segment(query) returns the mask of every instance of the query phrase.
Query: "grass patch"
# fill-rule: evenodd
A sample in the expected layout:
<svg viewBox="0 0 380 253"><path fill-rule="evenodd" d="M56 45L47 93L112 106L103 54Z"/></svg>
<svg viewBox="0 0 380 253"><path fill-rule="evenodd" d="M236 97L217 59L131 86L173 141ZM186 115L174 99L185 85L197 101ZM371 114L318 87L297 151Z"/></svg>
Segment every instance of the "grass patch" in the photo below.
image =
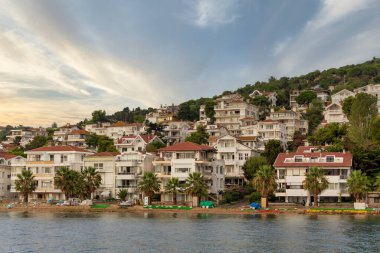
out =
<svg viewBox="0 0 380 253"><path fill-rule="evenodd" d="M149 206L144 206L144 208L151 209L159 209L176 210L192 210L192 207L186 206L173 206L175 205L171 206L157 205L147 205Z"/></svg>
<svg viewBox="0 0 380 253"><path fill-rule="evenodd" d="M91 206L91 208L98 209L105 209L109 207L111 205L107 204L95 204Z"/></svg>

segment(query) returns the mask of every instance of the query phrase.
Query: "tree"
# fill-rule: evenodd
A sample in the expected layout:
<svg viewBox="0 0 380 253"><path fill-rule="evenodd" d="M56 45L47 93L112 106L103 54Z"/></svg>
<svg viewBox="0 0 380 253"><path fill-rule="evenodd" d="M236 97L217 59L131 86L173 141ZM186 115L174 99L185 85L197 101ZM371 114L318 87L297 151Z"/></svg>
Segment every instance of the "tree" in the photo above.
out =
<svg viewBox="0 0 380 253"><path fill-rule="evenodd" d="M273 193L276 189L277 187L276 178L276 174L275 170L272 166L268 165L263 165L259 167L258 171L257 171L253 180L253 184L256 188L257 190L261 192L261 204L262 208L267 208L267 199L268 195Z"/></svg>
<svg viewBox="0 0 380 253"><path fill-rule="evenodd" d="M205 103L205 113L206 117L210 119L212 123L213 122L215 121L215 116L214 118L215 114L214 107L216 105L215 101L211 100Z"/></svg>
<svg viewBox="0 0 380 253"><path fill-rule="evenodd" d="M355 96L355 98L353 102L349 119L350 123L350 127L348 129L348 135L350 139L356 146L365 150L369 149L373 144L372 137L373 129L372 131L373 122L377 116L378 112L377 107L377 100L374 96L364 93L360 93Z"/></svg>
<svg viewBox="0 0 380 253"><path fill-rule="evenodd" d="M193 133L184 140L187 142L191 142L196 143L201 145L202 144L206 144L208 143L208 139L209 135L206 131L205 127L203 126L198 126L196 132Z"/></svg>
<svg viewBox="0 0 380 253"><path fill-rule="evenodd" d="M308 140L314 145L321 145L323 146L327 144L333 145L334 144L341 144L343 140L343 139L347 134L347 124L330 123L319 129L309 136Z"/></svg>
<svg viewBox="0 0 380 253"><path fill-rule="evenodd" d="M53 129L57 129L58 127L57 123L55 122L54 121L51 127Z"/></svg>
<svg viewBox="0 0 380 253"><path fill-rule="evenodd" d="M19 146L22 138L21 136L16 136L13 142L13 144L17 145L18 146Z"/></svg>
<svg viewBox="0 0 380 253"><path fill-rule="evenodd" d="M107 136L103 135L89 134L91 135L86 136L86 144L91 148L95 148L99 149L96 151L101 152L117 152L117 150L112 139Z"/></svg>
<svg viewBox="0 0 380 253"><path fill-rule="evenodd" d="M174 205L177 205L177 194L180 190L180 186L179 179L174 177L170 179L165 187L165 192L167 193L171 193L173 195L173 199Z"/></svg>
<svg viewBox="0 0 380 253"><path fill-rule="evenodd" d="M47 144L48 138L44 136L38 136L40 135L36 136L35 136L31 142L25 146L26 151L27 150L30 150L41 147Z"/></svg>
<svg viewBox="0 0 380 253"><path fill-rule="evenodd" d="M128 190L126 189L120 189L118 193L117 194L118 197L123 201L125 201L128 194Z"/></svg>
<svg viewBox="0 0 380 253"><path fill-rule="evenodd" d="M155 192L159 192L160 190L160 183L158 180L157 175L152 172L144 172L143 176L139 183L138 182L138 187L139 191L143 192L145 195L149 197L149 204L151 204L151 200L153 197Z"/></svg>
<svg viewBox="0 0 380 253"><path fill-rule="evenodd" d="M36 190L37 186L37 181L33 178L35 178L32 172L28 170L24 170L21 172L22 173L17 175L17 180L16 178L15 183L16 191L19 191L23 196L23 200L26 204L28 201L28 196Z"/></svg>
<svg viewBox="0 0 380 253"><path fill-rule="evenodd" d="M292 144L292 148L291 150L295 151L300 146L304 145L304 144L306 137L307 136L303 135L300 131L295 131L294 134Z"/></svg>
<svg viewBox="0 0 380 253"><path fill-rule="evenodd" d="M279 153L284 152L284 149L280 141L278 140L269 140L265 145L265 149L262 155L266 158L268 163L271 165L273 165Z"/></svg>
<svg viewBox="0 0 380 253"><path fill-rule="evenodd" d="M83 187L83 182L81 176L81 175L78 171L72 170L68 167L60 167L62 168L58 169L54 178L54 183L56 187L60 188L61 192L65 194L65 199L69 198L82 195L84 190Z"/></svg>
<svg viewBox="0 0 380 253"><path fill-rule="evenodd" d="M309 191L310 195L313 195L314 199L314 206L318 206L318 195L327 188L329 183L327 179L324 174L323 170L321 168L317 167L314 166L309 168L305 175L305 179L303 182L303 188L308 191Z"/></svg>
<svg viewBox="0 0 380 253"><path fill-rule="evenodd" d="M109 122L109 120L106 115L106 111L104 110L97 110L92 113L92 120L91 118L92 123Z"/></svg>
<svg viewBox="0 0 380 253"><path fill-rule="evenodd" d="M260 166L265 165L269 165L267 160L265 157L261 156L253 156L255 157L250 157L244 164L242 168L243 172L244 170L244 175L247 180L251 182Z"/></svg>
<svg viewBox="0 0 380 253"><path fill-rule="evenodd" d="M86 196L91 198L94 191L101 185L102 181L102 179L100 173L93 167L87 167L80 173L82 174L83 184L85 188Z"/></svg>
<svg viewBox="0 0 380 253"><path fill-rule="evenodd" d="M356 170L351 173L347 180L348 191L354 196L356 202L361 202L363 196L367 191L368 193L370 183L368 178L366 174L359 170Z"/></svg>
<svg viewBox="0 0 380 253"><path fill-rule="evenodd" d="M345 117L350 117L351 112L352 104L354 100L354 97L350 96L343 100L342 107L342 109L344 113L347 116Z"/></svg>
<svg viewBox="0 0 380 253"><path fill-rule="evenodd" d="M306 104L310 104L313 100L317 98L317 93L311 90L305 90L307 91L302 91L295 99L298 104L301 105Z"/></svg>
<svg viewBox="0 0 380 253"><path fill-rule="evenodd" d="M202 196L206 196L208 191L208 187L205 182L204 178L202 174L198 172L193 172L192 174L191 172L186 180L186 193L192 195L192 197L197 196L198 198L198 204Z"/></svg>
<svg viewBox="0 0 380 253"><path fill-rule="evenodd" d="M319 124L320 124L324 117L323 114L323 104L321 100L319 99L314 99L309 106L309 107L307 110L305 116L304 114L304 119L308 120L309 124L309 133L313 133L313 132Z"/></svg>

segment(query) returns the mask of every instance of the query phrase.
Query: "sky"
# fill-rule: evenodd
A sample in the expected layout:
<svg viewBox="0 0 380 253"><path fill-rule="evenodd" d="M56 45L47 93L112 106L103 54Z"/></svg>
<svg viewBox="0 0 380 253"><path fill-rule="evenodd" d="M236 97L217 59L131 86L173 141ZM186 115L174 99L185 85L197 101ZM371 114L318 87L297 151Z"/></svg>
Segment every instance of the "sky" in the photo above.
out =
<svg viewBox="0 0 380 253"><path fill-rule="evenodd" d="M91 116L92 111L102 109L111 114L126 107L158 107L162 104L178 104L187 100L217 95L226 90L234 90L245 85L267 80L269 76L278 77L300 75L311 71L358 63L380 56L380 1L376 0L162 0L64 0L0 0L0 125L13 125L50 126L54 121L59 124L74 123Z"/></svg>

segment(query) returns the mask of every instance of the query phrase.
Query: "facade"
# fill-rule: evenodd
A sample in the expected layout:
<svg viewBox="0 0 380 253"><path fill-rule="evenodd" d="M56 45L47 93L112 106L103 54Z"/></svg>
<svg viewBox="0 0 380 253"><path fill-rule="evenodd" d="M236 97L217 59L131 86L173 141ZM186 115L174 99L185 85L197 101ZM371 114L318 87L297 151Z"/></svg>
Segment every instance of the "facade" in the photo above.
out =
<svg viewBox="0 0 380 253"><path fill-rule="evenodd" d="M369 84L363 87L358 88L353 91L356 93L361 93L361 92L369 94L373 96L377 99L377 105L379 115L380 113L380 84Z"/></svg>
<svg viewBox="0 0 380 253"><path fill-rule="evenodd" d="M112 198L116 198L115 189L115 167L116 157L120 154L117 152L101 152L93 155L85 156L83 160L84 167L92 167L96 169L99 173L102 179L100 187L94 192L94 197L98 197L102 199Z"/></svg>
<svg viewBox="0 0 380 253"><path fill-rule="evenodd" d="M3 143L7 144L11 144L15 143L15 141L19 140L19 144L24 147L32 141L34 137L39 136L46 136L47 134L46 130L43 128L29 128L25 127L27 128L15 129L11 130L9 135L6 136L6 141Z"/></svg>
<svg viewBox="0 0 380 253"><path fill-rule="evenodd" d="M327 123L346 123L349 121L343 111L341 103L337 102L339 103L333 103L325 107L324 112L324 119L325 119Z"/></svg>
<svg viewBox="0 0 380 253"><path fill-rule="evenodd" d="M0 152L0 200L4 199L8 199L13 197L16 195L13 193L11 193L11 178L12 170L14 170L19 167L21 169L25 168L25 158L4 152Z"/></svg>
<svg viewBox="0 0 380 253"><path fill-rule="evenodd" d="M324 152L319 150L315 150L315 147L299 147L297 152L289 153L280 153L277 158L273 166L276 170L278 187L275 194L276 197L280 197L285 199L285 202L295 202L300 203L304 202L308 205L311 201L309 192L303 189L303 182L305 179L305 174L310 167L315 166L319 167L323 169L329 182L328 189L324 190L319 196L321 201L334 202L338 202L340 198L348 198L350 195L347 190L347 178L350 174L352 169L352 156L350 153L332 152Z"/></svg>
<svg viewBox="0 0 380 253"><path fill-rule="evenodd" d="M252 156L258 155L258 153L254 151L254 148L249 147L243 144L235 137L231 135L227 135L222 137L217 140L217 159L223 160L225 165L225 186L227 187L239 185L243 185L245 181L244 174L242 168L246 160L247 160Z"/></svg>
<svg viewBox="0 0 380 253"><path fill-rule="evenodd" d="M231 94L229 95L225 95L220 98L216 99L216 105L214 106L215 114L215 123L226 128L230 134L235 135L241 135L241 129L242 124L241 119L248 117L253 117L258 118L258 108L244 101L243 97L238 94Z"/></svg>
<svg viewBox="0 0 380 253"><path fill-rule="evenodd" d="M140 123L128 123L120 121L115 123L114 123L107 127L107 136L115 140L115 141L120 138L124 136L131 135L136 135L141 134L139 133L143 131L143 125Z"/></svg>
<svg viewBox="0 0 380 253"><path fill-rule="evenodd" d="M184 142L186 138L190 133L189 132L193 127L191 123L189 122L175 121L171 121L173 122L168 122L164 125L163 132L164 136L163 138L169 145L181 142Z"/></svg>
<svg viewBox="0 0 380 253"><path fill-rule="evenodd" d="M277 93L275 92L261 92L258 90L254 90L250 95L250 97L255 98L253 97L260 96L264 96L268 99L271 104L272 107L275 107L277 102Z"/></svg>
<svg viewBox="0 0 380 253"><path fill-rule="evenodd" d="M344 89L332 95L331 96L332 103L342 104L341 103L342 101L350 96L354 97L355 95L355 93L348 90L346 89Z"/></svg>
<svg viewBox="0 0 380 253"><path fill-rule="evenodd" d="M288 140L286 126L285 124L275 120L267 119L269 120L259 121L257 125L259 135L264 142L265 143L266 143L270 140L278 140L282 143L284 148L287 146L287 142Z"/></svg>
<svg viewBox="0 0 380 253"><path fill-rule="evenodd" d="M93 133L99 135L107 135L107 127L108 127L112 124L108 122L102 122L100 123L85 125L85 130L88 132Z"/></svg>
<svg viewBox="0 0 380 253"><path fill-rule="evenodd" d="M278 121L285 124L287 133L287 140L289 141L293 141L294 133L297 131L304 135L307 135L308 131L308 121L306 120L301 119L301 113L297 112L291 110L281 109L278 111L271 110L270 114L269 119L273 120Z"/></svg>
<svg viewBox="0 0 380 253"><path fill-rule="evenodd" d="M55 200L64 199L64 194L54 184L55 173L62 167L68 167L71 169L79 171L83 168L83 157L93 154L91 152L81 148L69 146L51 146L49 147L42 147L24 152L27 154L26 169L32 171L38 183L36 191L31 196L30 200L44 200L53 199ZM17 178L17 174L21 174L21 169L17 167L14 171L12 168L12 191L16 192L14 188L14 182Z"/></svg>
<svg viewBox="0 0 380 253"><path fill-rule="evenodd" d="M215 158L215 149L211 147L188 142L184 142L160 149L160 157L153 162L155 172L161 183L161 202L172 202L173 198L172 194L165 193L165 187L171 177L175 177L179 179L180 183L184 186L189 174L195 172L199 172L203 175L208 186L208 193L212 195L217 195L219 192L224 190L224 161ZM190 204L194 201L191 195L184 193L180 193L176 195L178 203L183 203Z"/></svg>
<svg viewBox="0 0 380 253"><path fill-rule="evenodd" d="M67 134L67 138L65 142L66 145L78 147L86 147L86 138L90 133L85 130L75 130Z"/></svg>
<svg viewBox="0 0 380 253"><path fill-rule="evenodd" d="M150 121L148 122L159 124L170 121L173 121L178 112L179 106L172 104L171 106L165 105L160 105L160 108L159 108L152 112L150 112L146 115L145 120Z"/></svg>
<svg viewBox="0 0 380 253"><path fill-rule="evenodd" d="M114 196L116 196L120 189L128 189L128 199L142 199L137 189L139 179L143 176L144 172L153 171L153 165L152 163L155 157L153 154L148 153L144 153L129 151L121 154L116 157L115 168L115 176L114 180L115 184L115 189L113 193Z"/></svg>
<svg viewBox="0 0 380 253"><path fill-rule="evenodd" d="M146 147L149 143L156 142L154 141L161 142L163 145L163 141L157 136L149 134L140 135L142 134L138 135L134 135L124 136L122 138L118 139L117 143L115 145L119 152L137 151L142 152L142 151L146 151Z"/></svg>
<svg viewBox="0 0 380 253"><path fill-rule="evenodd" d="M54 141L62 144L66 141L67 137L67 134L73 131L79 130L78 126L74 125L72 125L69 123L66 124L66 125L59 127L57 131L54 131L53 138Z"/></svg>

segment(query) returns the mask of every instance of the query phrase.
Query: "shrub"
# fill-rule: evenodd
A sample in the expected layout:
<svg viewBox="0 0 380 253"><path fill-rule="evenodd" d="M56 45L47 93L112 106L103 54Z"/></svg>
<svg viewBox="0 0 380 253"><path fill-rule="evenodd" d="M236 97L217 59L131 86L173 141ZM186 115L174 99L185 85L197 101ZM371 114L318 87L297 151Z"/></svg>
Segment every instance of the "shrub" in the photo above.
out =
<svg viewBox="0 0 380 253"><path fill-rule="evenodd" d="M252 192L249 198L249 203L255 202L259 202L261 199L261 193L259 192Z"/></svg>

